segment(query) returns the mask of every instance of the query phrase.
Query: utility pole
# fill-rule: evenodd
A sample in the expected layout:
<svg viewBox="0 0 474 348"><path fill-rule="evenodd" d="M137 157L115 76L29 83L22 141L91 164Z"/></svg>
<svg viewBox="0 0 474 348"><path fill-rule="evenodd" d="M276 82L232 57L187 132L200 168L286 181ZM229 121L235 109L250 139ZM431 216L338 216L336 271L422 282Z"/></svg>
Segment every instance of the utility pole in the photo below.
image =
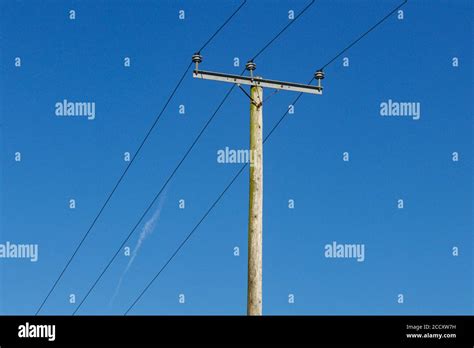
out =
<svg viewBox="0 0 474 348"><path fill-rule="evenodd" d="M256 64L252 61L247 62L246 70L250 72L250 76L244 76L199 70L199 65L202 61L202 57L199 52L192 55L192 61L196 64L193 73L193 77L224 82L234 83L241 89L250 100L250 163L249 196L248 243L248 279L247 302L247 315L262 315L262 237L263 215L263 100L263 87L281 90L285 90L322 95L321 81L324 77L323 70L318 70L315 74L315 78L318 82L317 86L295 83L264 79L258 76L254 77L253 72L256 68ZM250 94L240 85L251 85Z"/></svg>
<svg viewBox="0 0 474 348"><path fill-rule="evenodd" d="M258 86L252 86L250 95L252 100L257 102L250 104L250 167L249 192L249 210L248 233L248 287L247 310L247 315L262 315L262 249L263 197L263 125L262 121L263 107L263 89Z"/></svg>

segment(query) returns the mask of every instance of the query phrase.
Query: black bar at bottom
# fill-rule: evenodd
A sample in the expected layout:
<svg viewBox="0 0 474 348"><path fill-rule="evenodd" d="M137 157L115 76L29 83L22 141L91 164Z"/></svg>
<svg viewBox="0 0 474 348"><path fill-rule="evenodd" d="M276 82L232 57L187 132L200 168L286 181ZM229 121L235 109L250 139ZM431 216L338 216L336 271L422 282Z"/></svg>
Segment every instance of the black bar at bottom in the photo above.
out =
<svg viewBox="0 0 474 348"><path fill-rule="evenodd" d="M65 316L0 316L0 347L5 348L19 346L45 346L81 344L128 344L134 346L165 343L170 344L242 344L250 342L260 344L324 344L328 345L341 344L376 344L424 346L444 345L450 347L461 346L474 347L474 316L269 316L257 317L235 316Z"/></svg>

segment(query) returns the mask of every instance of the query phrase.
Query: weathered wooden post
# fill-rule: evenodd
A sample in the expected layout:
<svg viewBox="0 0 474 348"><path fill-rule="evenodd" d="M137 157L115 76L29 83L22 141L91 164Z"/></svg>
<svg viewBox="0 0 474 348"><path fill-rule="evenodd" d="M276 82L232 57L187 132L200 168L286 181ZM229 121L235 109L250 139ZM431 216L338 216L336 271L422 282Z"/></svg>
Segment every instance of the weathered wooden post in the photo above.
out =
<svg viewBox="0 0 474 348"><path fill-rule="evenodd" d="M252 86L250 96L251 96L250 111L250 162L249 193L248 241L248 280L247 315L262 315L262 234L263 212L263 128L262 120L263 108L263 89L258 86Z"/></svg>

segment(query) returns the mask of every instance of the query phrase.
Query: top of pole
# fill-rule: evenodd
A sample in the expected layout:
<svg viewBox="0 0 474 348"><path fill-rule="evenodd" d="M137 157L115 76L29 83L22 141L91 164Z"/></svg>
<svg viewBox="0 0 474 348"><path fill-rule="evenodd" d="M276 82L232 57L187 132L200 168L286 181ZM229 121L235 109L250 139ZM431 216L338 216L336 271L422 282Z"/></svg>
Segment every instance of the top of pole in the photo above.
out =
<svg viewBox="0 0 474 348"><path fill-rule="evenodd" d="M279 89L321 95L323 88L321 85L321 80L324 79L324 73L322 70L318 70L315 74L315 78L318 82L318 85L307 85L299 83L272 80L254 76L252 71L256 70L256 63L250 60L246 63L245 68L250 72L250 76L246 76L222 73L209 71L199 70L199 64L203 60L199 51L192 55L192 62L195 63L195 68L193 72L193 77L232 83L239 85L246 85L271 88L274 89Z"/></svg>

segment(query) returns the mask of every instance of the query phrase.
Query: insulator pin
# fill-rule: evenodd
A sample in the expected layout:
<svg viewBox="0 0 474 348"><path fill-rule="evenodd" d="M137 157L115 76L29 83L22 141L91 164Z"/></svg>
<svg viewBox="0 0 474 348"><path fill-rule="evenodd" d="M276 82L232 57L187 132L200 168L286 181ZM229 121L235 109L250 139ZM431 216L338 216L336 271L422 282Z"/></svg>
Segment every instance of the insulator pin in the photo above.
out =
<svg viewBox="0 0 474 348"><path fill-rule="evenodd" d="M192 58L192 62L197 63L201 63L202 61L202 54L201 56L199 52L198 52L194 54L193 54Z"/></svg>
<svg viewBox="0 0 474 348"><path fill-rule="evenodd" d="M324 79L325 76L323 71L322 70L318 70L315 74L314 77L315 75L315 79L320 80Z"/></svg>
<svg viewBox="0 0 474 348"><path fill-rule="evenodd" d="M246 66L246 70L251 71L251 72L255 70L256 68L256 64L251 60L247 62L245 68Z"/></svg>

